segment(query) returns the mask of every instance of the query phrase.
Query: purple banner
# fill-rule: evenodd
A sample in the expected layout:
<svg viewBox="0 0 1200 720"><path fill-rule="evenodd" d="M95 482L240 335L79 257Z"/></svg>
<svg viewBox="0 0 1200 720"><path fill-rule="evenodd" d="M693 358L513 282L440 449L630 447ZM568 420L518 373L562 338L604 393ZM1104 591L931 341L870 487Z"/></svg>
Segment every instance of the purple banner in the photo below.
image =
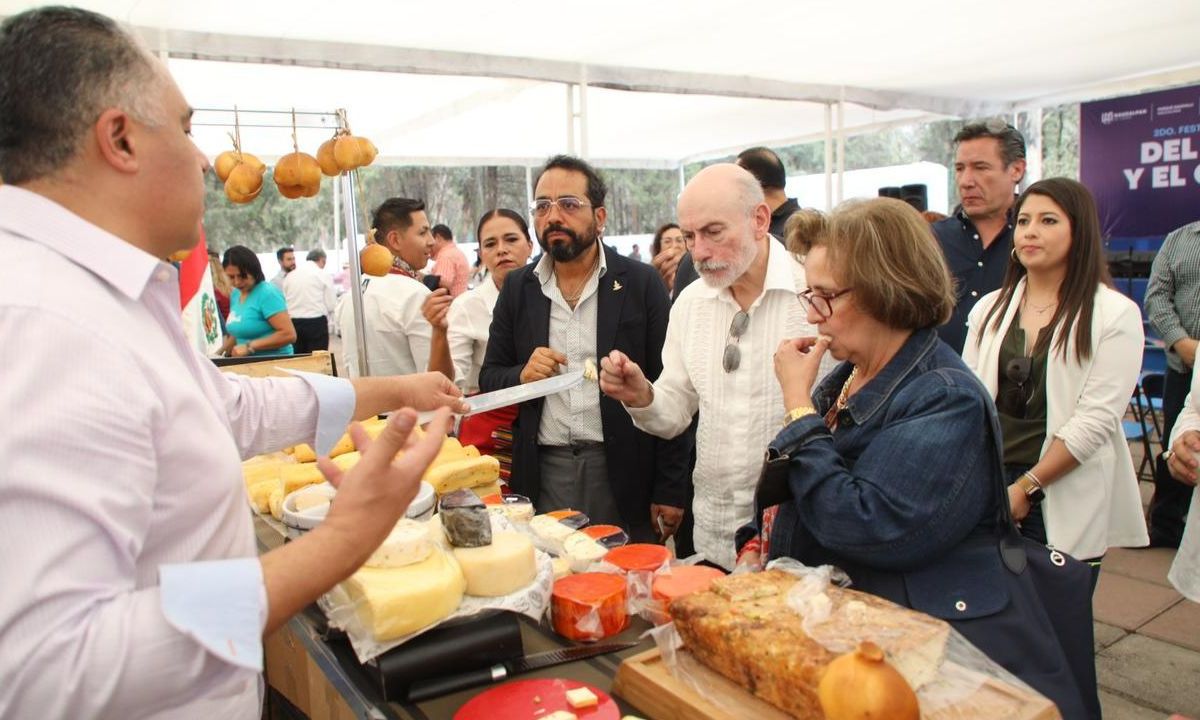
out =
<svg viewBox="0 0 1200 720"><path fill-rule="evenodd" d="M1093 192L1098 205L1103 231L1107 237L1131 237L1161 235L1200 218L1200 85L1081 104L1080 133L1080 180Z"/></svg>

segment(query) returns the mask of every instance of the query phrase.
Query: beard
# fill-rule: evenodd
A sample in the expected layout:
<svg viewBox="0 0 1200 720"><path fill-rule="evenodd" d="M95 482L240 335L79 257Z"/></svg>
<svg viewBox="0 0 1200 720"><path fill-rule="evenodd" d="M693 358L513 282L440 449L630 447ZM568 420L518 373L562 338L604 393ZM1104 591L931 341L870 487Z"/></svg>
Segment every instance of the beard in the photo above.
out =
<svg viewBox="0 0 1200 720"><path fill-rule="evenodd" d="M738 249L737 254L732 260L725 262L710 260L696 262L695 267L699 275L708 286L717 289L722 289L730 286L748 270L753 263L757 255L757 242L751 238L743 241Z"/></svg>
<svg viewBox="0 0 1200 720"><path fill-rule="evenodd" d="M598 235L594 220L589 226L584 237L563 225L557 223L549 225L538 234L538 242L543 251L549 254L555 262L569 263L580 256L597 241ZM568 236L569 242L550 245L543 238L553 232L560 232Z"/></svg>

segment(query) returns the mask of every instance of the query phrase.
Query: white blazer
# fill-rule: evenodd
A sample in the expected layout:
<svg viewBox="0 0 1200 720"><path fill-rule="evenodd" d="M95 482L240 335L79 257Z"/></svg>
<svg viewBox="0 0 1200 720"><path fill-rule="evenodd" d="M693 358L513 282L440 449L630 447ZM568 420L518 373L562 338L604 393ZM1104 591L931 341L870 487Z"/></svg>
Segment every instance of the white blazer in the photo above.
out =
<svg viewBox="0 0 1200 720"><path fill-rule="evenodd" d="M1047 487L1043 508L1048 544L1084 560L1103 555L1109 547L1139 547L1149 543L1134 466L1121 424L1141 369L1144 334L1139 306L1113 289L1100 285L1094 298L1091 356L1081 365L1077 363L1074 334L1068 340L1065 359L1056 347L1063 328L1053 333L1047 370L1047 430L1043 456L1054 438L1060 438L1080 465ZM993 319L981 328L988 310L1000 300L999 290L980 299L968 317L969 330L963 353L965 363L974 370L995 398L998 389L999 355L1002 340L1017 315L1026 285L1022 279L998 329L992 327Z"/></svg>
<svg viewBox="0 0 1200 720"><path fill-rule="evenodd" d="M1186 521L1182 540L1168 575L1169 580L1181 594L1195 602L1200 602L1200 491L1194 491ZM1190 430L1200 431L1200 373L1194 372L1191 389L1183 408L1175 423L1170 440L1171 447L1186 432Z"/></svg>

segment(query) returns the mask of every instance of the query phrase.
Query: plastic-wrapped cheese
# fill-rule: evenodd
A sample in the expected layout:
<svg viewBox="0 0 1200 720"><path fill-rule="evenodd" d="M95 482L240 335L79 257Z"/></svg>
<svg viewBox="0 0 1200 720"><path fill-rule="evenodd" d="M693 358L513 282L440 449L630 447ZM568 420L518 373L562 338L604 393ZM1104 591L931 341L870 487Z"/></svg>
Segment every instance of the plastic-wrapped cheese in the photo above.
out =
<svg viewBox="0 0 1200 720"><path fill-rule="evenodd" d="M696 592L708 590L713 580L725 576L723 571L712 567L701 565L671 567L663 573L656 575L652 583L652 597L666 606L674 599Z"/></svg>
<svg viewBox="0 0 1200 720"><path fill-rule="evenodd" d="M484 496L483 500L490 512L506 516L511 521L515 523L528 524L533 516L533 507L531 501L525 496L514 494L507 495L496 493Z"/></svg>
<svg viewBox="0 0 1200 720"><path fill-rule="evenodd" d="M620 633L629 623L626 607L627 587L625 578L620 575L605 573L581 573L562 578L554 582L551 600L552 620L555 632L571 640L582 641L598 640Z"/></svg>
<svg viewBox="0 0 1200 720"><path fill-rule="evenodd" d="M564 556L569 560L572 571L577 572L585 572L594 563L603 559L608 552L607 548L602 545L584 532L576 531L563 540Z"/></svg>
<svg viewBox="0 0 1200 720"><path fill-rule="evenodd" d="M529 528L538 539L541 547L548 550L553 554L561 556L565 551L562 544L576 530L570 526L563 523L557 518L547 515L537 515L530 520Z"/></svg>
<svg viewBox="0 0 1200 720"><path fill-rule="evenodd" d="M466 594L474 596L495 597L506 595L526 586L536 578L537 570L534 550L531 540L524 534L508 531L494 533L490 546L468 548L454 548L453 553L466 580Z"/></svg>
<svg viewBox="0 0 1200 720"><path fill-rule="evenodd" d="M374 551L366 563L367 567L384 568L397 568L421 562L430 556L434 550L434 546L430 538L428 529L424 523L405 518L400 520L378 548Z"/></svg>
<svg viewBox="0 0 1200 720"><path fill-rule="evenodd" d="M604 560L626 572L653 572L659 570L671 560L671 551L664 546L645 543L636 543L613 549L608 552Z"/></svg>
<svg viewBox="0 0 1200 720"><path fill-rule="evenodd" d="M371 631L376 641L385 642L410 634L444 618L456 610L461 602L466 583L457 564L443 552L436 551L422 562L399 568L362 568L341 584L355 606L355 610L364 626Z"/></svg>

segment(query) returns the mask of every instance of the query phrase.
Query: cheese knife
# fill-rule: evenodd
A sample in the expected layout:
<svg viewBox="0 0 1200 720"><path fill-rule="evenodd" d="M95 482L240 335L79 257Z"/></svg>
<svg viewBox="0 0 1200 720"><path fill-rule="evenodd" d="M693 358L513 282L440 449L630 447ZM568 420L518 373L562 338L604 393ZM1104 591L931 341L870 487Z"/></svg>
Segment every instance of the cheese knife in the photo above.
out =
<svg viewBox="0 0 1200 720"><path fill-rule="evenodd" d="M491 392L471 396L465 399L470 409L462 416L468 416L566 391L583 383L585 376L583 370L576 370L533 382L517 385ZM418 424L426 423L433 418L435 411L426 411L418 414Z"/></svg>
<svg viewBox="0 0 1200 720"><path fill-rule="evenodd" d="M408 691L408 702L413 703L485 684L499 682L517 674L628 649L637 646L637 641L594 645L576 646L532 654L475 671L414 682Z"/></svg>

